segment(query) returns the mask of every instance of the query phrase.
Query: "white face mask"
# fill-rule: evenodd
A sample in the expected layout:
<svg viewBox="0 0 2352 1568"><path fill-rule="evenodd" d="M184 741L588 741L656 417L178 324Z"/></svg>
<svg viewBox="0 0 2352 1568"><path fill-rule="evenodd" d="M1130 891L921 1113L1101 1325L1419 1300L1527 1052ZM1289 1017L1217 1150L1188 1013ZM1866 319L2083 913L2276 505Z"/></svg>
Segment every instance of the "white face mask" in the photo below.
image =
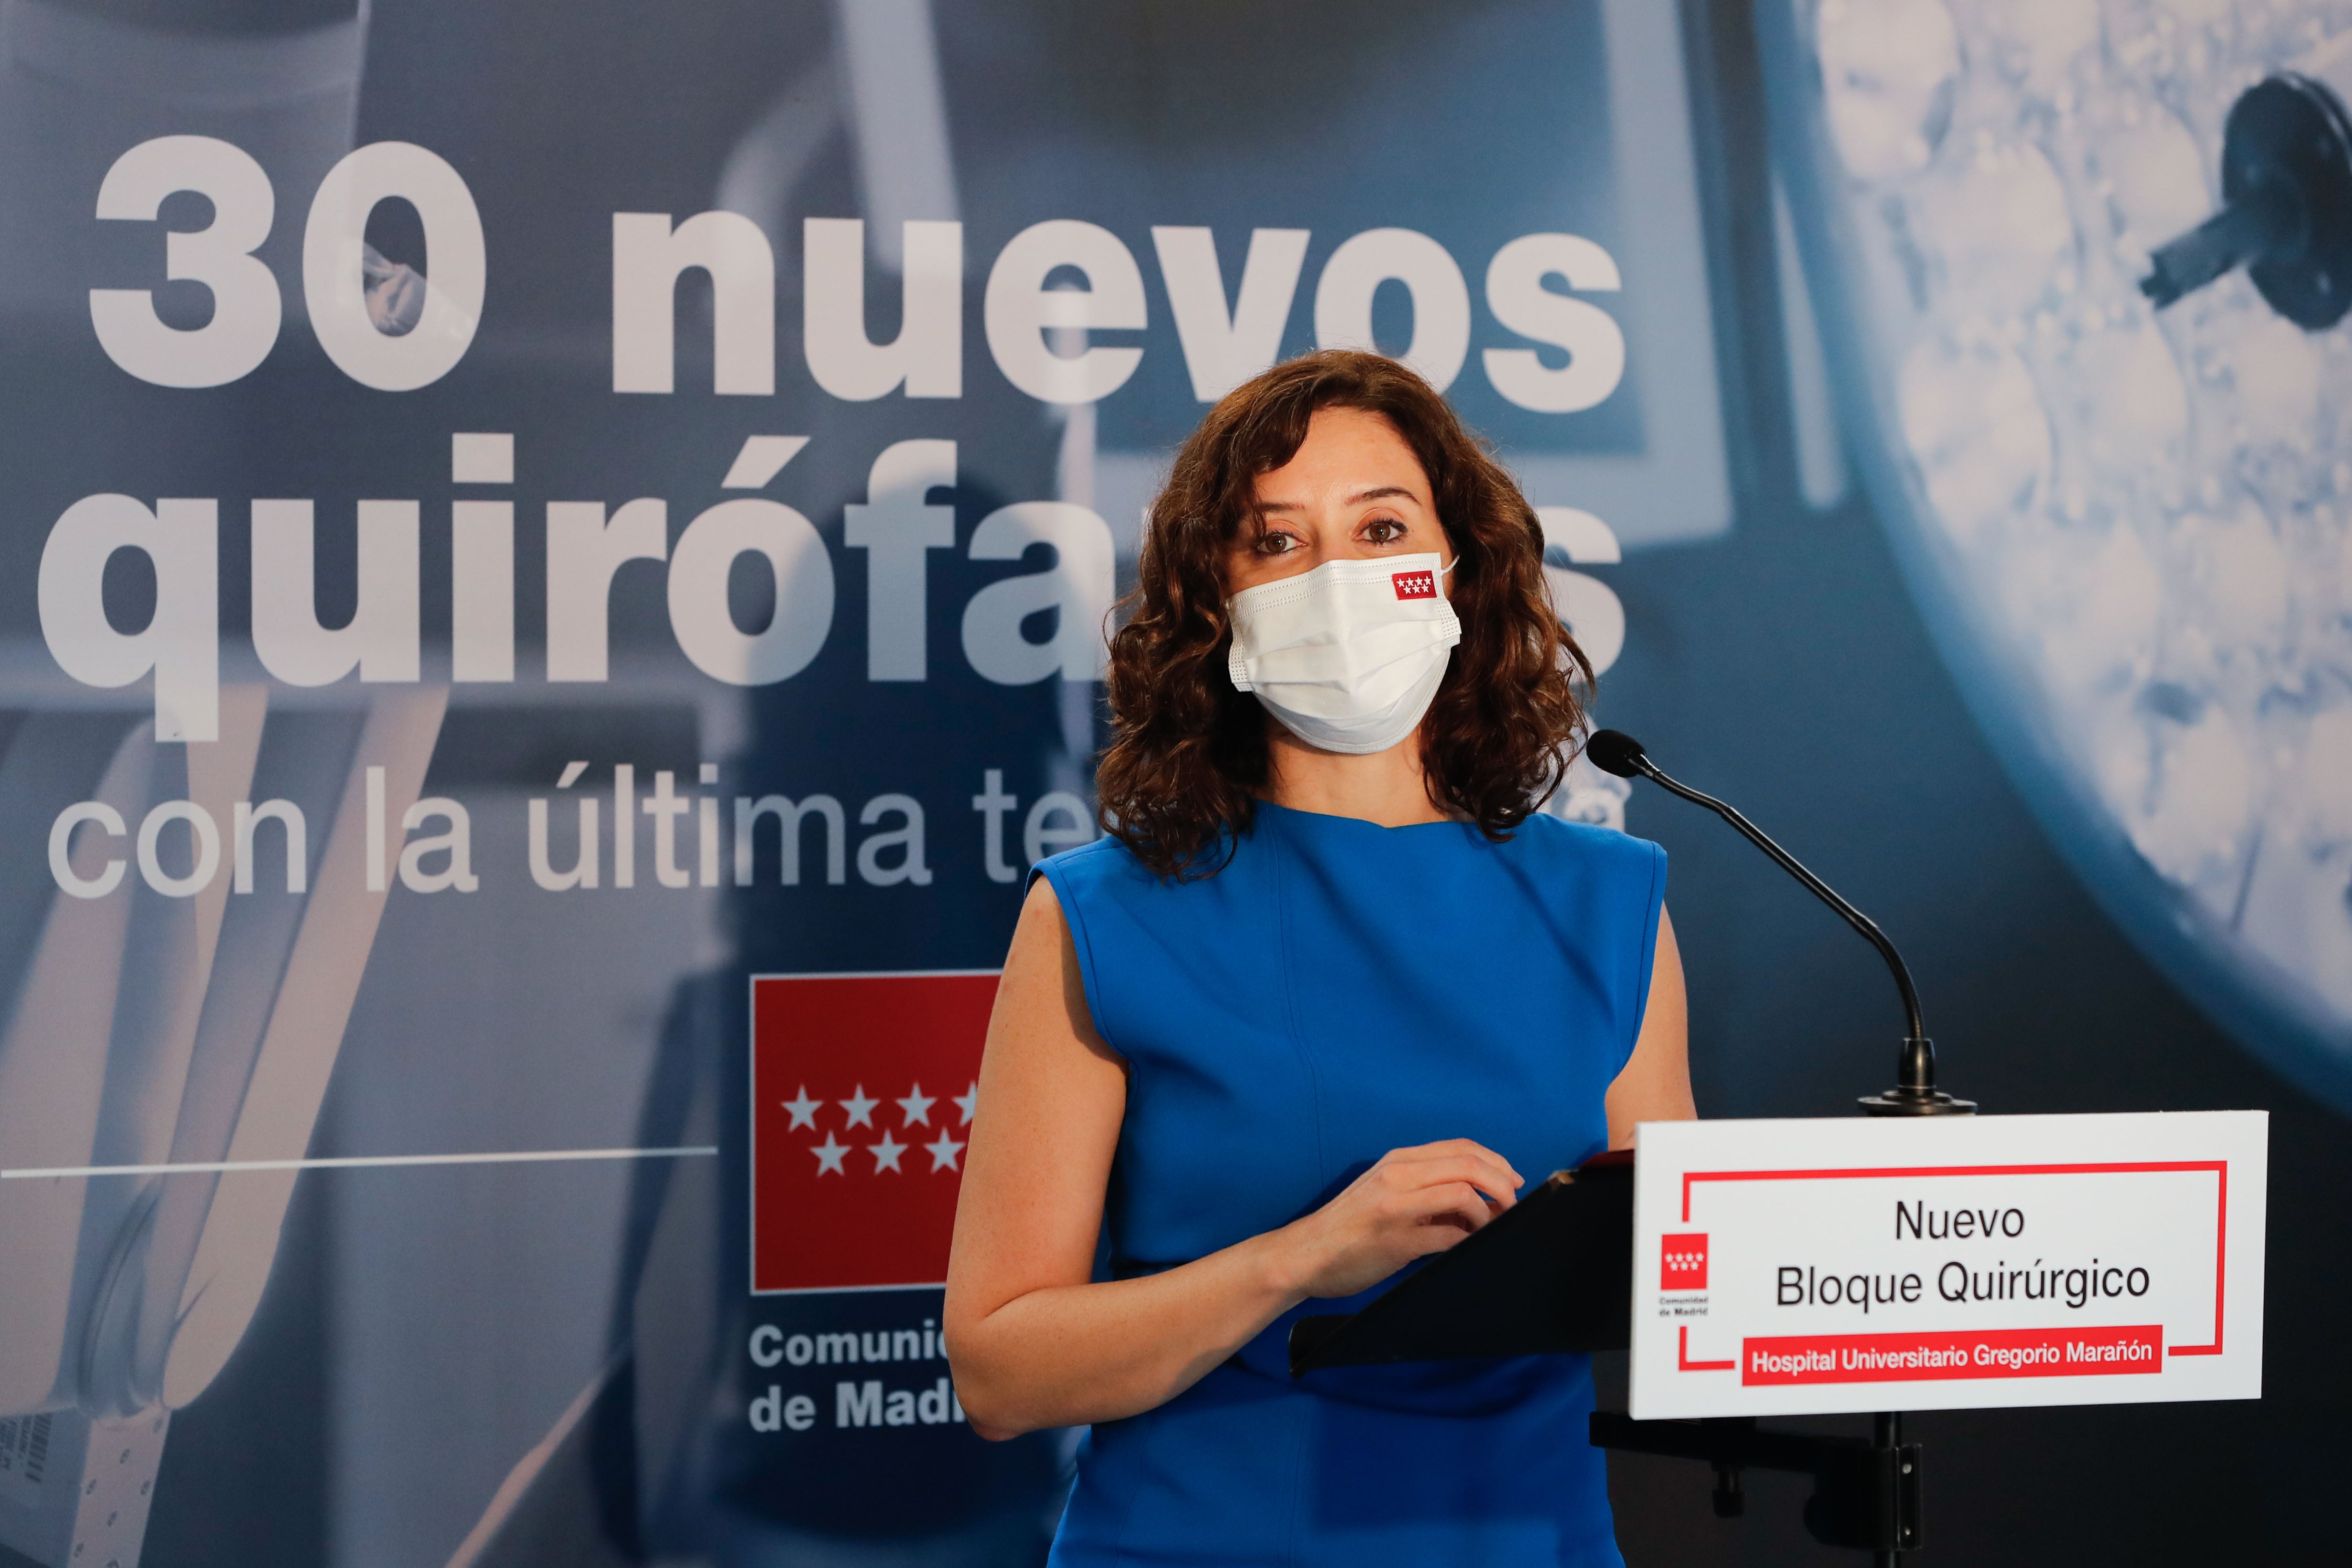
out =
<svg viewBox="0 0 2352 1568"><path fill-rule="evenodd" d="M1375 753L1395 745L1412 732L1433 701L1460 634L1460 624L1443 591L1441 579L1453 569L1432 552L1393 557L1329 562L1305 574L1243 590L1225 602L1234 634L1229 668L1236 689L1254 693L1263 706L1300 740L1323 750L1348 754Z"/></svg>

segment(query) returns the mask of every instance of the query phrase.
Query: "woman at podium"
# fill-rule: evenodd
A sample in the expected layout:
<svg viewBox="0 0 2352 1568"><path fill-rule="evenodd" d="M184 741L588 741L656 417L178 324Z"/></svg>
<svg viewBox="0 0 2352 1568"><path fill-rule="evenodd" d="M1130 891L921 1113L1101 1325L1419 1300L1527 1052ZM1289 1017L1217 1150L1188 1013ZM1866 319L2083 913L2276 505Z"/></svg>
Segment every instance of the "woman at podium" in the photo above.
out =
<svg viewBox="0 0 2352 1568"><path fill-rule="evenodd" d="M1585 1437L1592 1389L1584 1357L1553 1356L1338 1369L1290 1379L1286 1336L1300 1310L1349 1311L1510 1206L1523 1183L1630 1141L1636 1121L1691 1117L1681 967L1663 905L1664 855L1655 845L1540 813L1580 733L1590 670L1548 600L1539 521L1511 479L1412 370L1373 354L1330 351L1281 364L1225 396L1181 450L1150 518L1130 616L1111 639L1112 741L1097 774L1107 837L1037 867L1009 952L985 1048L943 1320L961 1401L983 1436L1091 1424L1054 1563L1617 1564L1601 1456Z"/></svg>

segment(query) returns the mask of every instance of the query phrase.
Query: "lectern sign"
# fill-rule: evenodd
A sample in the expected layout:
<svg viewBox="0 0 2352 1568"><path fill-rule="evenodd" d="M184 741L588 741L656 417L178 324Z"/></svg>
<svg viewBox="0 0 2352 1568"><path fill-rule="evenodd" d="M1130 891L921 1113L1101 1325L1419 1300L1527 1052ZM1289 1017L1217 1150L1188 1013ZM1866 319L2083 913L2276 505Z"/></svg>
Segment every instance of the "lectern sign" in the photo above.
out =
<svg viewBox="0 0 2352 1568"><path fill-rule="evenodd" d="M1638 1130L1631 1415L1640 1418L2259 1397L2268 1116L2261 1111L2125 1115L1652 1123Z"/></svg>

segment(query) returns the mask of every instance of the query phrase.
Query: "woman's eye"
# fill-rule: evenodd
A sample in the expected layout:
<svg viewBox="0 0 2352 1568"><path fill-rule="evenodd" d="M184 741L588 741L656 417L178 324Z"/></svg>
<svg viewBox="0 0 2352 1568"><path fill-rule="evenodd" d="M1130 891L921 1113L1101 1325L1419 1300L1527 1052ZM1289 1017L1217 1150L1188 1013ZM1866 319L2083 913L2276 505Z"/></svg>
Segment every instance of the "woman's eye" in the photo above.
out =
<svg viewBox="0 0 2352 1568"><path fill-rule="evenodd" d="M1407 532L1406 527L1400 521L1389 519L1379 519L1367 525L1366 532L1371 542L1384 544L1396 542Z"/></svg>
<svg viewBox="0 0 2352 1568"><path fill-rule="evenodd" d="M1279 532L1270 532L1262 536L1257 547L1261 553L1276 555L1288 552L1297 545L1295 536Z"/></svg>

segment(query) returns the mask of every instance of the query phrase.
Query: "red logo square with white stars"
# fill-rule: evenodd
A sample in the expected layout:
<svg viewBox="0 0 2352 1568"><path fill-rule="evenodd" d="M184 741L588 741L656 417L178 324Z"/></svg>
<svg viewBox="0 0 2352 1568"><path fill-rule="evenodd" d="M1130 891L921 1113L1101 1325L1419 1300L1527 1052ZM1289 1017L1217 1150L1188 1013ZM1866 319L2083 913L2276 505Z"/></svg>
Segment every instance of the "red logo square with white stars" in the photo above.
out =
<svg viewBox="0 0 2352 1568"><path fill-rule="evenodd" d="M1394 573L1392 580L1396 598L1400 600L1432 600L1438 596L1435 574L1426 570Z"/></svg>
<svg viewBox="0 0 2352 1568"><path fill-rule="evenodd" d="M998 983L996 972L939 973L754 976L751 983L751 1289L756 1294L910 1288L943 1285L985 1031Z"/></svg>
<svg viewBox="0 0 2352 1568"><path fill-rule="evenodd" d="M1661 1289L1666 1290L1690 1290L1706 1289L1707 1283L1708 1237L1705 1234L1666 1235L1662 1237Z"/></svg>

